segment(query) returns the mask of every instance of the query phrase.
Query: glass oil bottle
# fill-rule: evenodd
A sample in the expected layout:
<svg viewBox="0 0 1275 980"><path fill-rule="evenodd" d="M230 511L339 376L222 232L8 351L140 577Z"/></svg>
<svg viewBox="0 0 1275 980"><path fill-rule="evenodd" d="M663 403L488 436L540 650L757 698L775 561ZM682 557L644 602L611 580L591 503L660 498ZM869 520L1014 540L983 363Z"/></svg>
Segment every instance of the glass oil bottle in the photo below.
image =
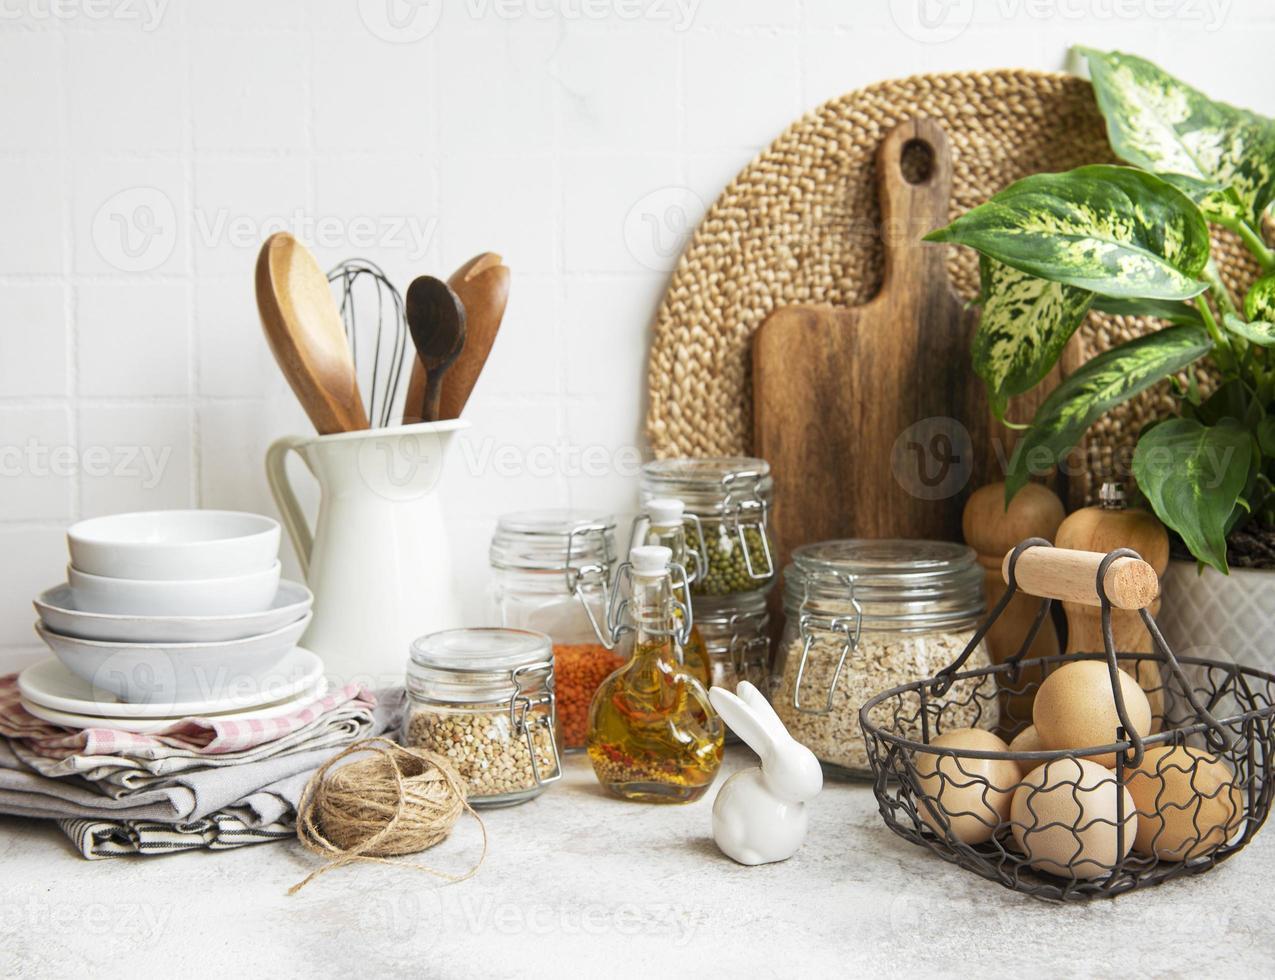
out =
<svg viewBox="0 0 1275 980"><path fill-rule="evenodd" d="M680 566L686 570L687 588L674 587L674 596L680 603L689 605L689 596L700 570L707 568L707 558L702 552L688 553L685 508L682 501L671 498L656 498L647 503L646 514L635 521L633 543L665 547L671 550L671 566ZM682 662L697 678L706 689L712 685L712 664L710 655L699 628L693 622L682 643L675 635ZM639 527L645 522L646 526L643 534L638 534ZM703 541L701 532L696 540Z"/></svg>
<svg viewBox="0 0 1275 980"><path fill-rule="evenodd" d="M587 751L598 779L609 792L625 799L656 803L686 803L700 798L714 779L722 759L724 726L709 702L704 685L681 661L676 647L693 625L690 606L676 598L670 566L672 552L663 546L639 546L632 550L630 562L621 567L614 596L618 596L627 570L632 595L614 601L609 619L615 634L632 633L631 659L602 683L591 704ZM688 589L684 567L677 566L682 590Z"/></svg>

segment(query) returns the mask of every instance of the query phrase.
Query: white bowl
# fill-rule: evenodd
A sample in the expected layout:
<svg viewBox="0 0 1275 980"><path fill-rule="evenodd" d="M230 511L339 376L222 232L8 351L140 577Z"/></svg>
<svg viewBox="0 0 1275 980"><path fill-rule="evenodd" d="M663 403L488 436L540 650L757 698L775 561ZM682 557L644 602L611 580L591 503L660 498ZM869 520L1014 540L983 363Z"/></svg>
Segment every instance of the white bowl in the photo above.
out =
<svg viewBox="0 0 1275 980"><path fill-rule="evenodd" d="M267 570L277 559L280 540L280 524L268 517L249 513L209 510L171 510L128 513L94 518L74 524L66 531L72 566L82 572L103 577L144 580L182 580L223 578Z"/></svg>
<svg viewBox="0 0 1275 980"><path fill-rule="evenodd" d="M245 639L212 643L174 644L142 644L90 641L54 633L37 621L35 630L66 668L98 690L105 691L127 702L163 705L215 701L260 683L296 645L312 617L308 614L299 621L269 633Z"/></svg>
<svg viewBox="0 0 1275 980"><path fill-rule="evenodd" d="M149 643L179 643L212 642L246 638L275 630L298 620L308 612L314 597L304 584L283 580L269 608L259 612L226 616L181 617L163 616L127 616L88 612L77 609L70 587L62 584L46 590L33 602L43 624L54 633L91 640Z"/></svg>
<svg viewBox="0 0 1275 980"><path fill-rule="evenodd" d="M269 608L278 590L281 574L281 561L275 560L272 566L264 570L230 577L180 581L115 578L90 574L68 565L68 580L75 607L84 612L131 616L166 616L191 617L244 615L259 612Z"/></svg>

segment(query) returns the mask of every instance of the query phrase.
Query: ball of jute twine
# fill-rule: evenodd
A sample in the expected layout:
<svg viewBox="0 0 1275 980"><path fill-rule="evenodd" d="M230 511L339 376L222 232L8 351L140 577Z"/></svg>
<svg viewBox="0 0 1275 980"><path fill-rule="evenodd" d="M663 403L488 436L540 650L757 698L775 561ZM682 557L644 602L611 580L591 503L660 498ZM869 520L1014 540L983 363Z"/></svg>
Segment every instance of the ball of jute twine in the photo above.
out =
<svg viewBox="0 0 1275 980"><path fill-rule="evenodd" d="M881 82L833 99L797 120L742 170L706 212L677 265L656 318L649 362L647 436L656 457L732 455L752 452L751 339L775 307L803 303L855 306L866 302L880 289L884 258L875 167L875 150L892 127L916 115L934 119L946 130L952 155L953 183L949 218L955 218L1023 176L1095 163L1117 163L1106 137L1105 125L1088 82L1066 75L1020 70L925 75ZM1087 433L1080 465L1072 481L1073 505L1092 501L1105 478L1128 478L1126 462L1142 426L1174 408L1168 381L1113 409ZM1164 325L1149 318L1119 317L1093 312L1063 361L1068 372L1095 354ZM1240 297L1259 271L1232 233L1214 228L1215 255L1224 283ZM978 258L971 249L948 248L947 271L958 293L971 300L978 292ZM1214 381L1207 370L1201 380L1206 391Z"/></svg>
<svg viewBox="0 0 1275 980"><path fill-rule="evenodd" d="M355 743L327 762L308 781L298 805L297 836L307 849L331 860L288 890L292 895L323 873L359 861L400 864L456 883L476 873L486 857L487 837L483 821L468 803L465 782L445 756L424 749L404 747L379 736ZM388 860L428 849L447 838L464 811L476 818L483 836L482 851L471 870L458 875L413 863ZM351 755L373 753L367 758L336 767Z"/></svg>

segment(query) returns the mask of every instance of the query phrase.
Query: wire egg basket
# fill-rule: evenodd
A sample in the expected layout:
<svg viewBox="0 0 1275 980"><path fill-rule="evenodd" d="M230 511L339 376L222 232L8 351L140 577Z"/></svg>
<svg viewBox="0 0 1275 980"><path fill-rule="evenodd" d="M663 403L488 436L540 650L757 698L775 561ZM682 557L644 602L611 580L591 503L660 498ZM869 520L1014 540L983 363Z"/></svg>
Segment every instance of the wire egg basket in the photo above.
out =
<svg viewBox="0 0 1275 980"><path fill-rule="evenodd" d="M1118 653L1114 648L1109 576L1118 562L1141 561L1127 548L1105 555L1063 551L1038 538L1014 548L1005 562L1006 592L955 662L936 675L887 690L866 702L859 712L880 813L890 830L949 862L1009 888L1046 900L1078 901L1125 892L1208 871L1248 845L1267 817L1275 790L1272 767L1275 756L1275 675L1235 663L1174 655L1146 607L1136 607L1153 641L1155 653ZM995 751L933 744L947 731L968 726L1016 734L1033 721L1019 714L1049 676L1077 660L1103 663L1119 720L1109 744L1070 751ZM1056 599L1066 598L1100 605L1105 651L1024 659ZM1027 554L1035 571L1033 588L1022 590L1043 598L1019 652L998 666L961 670L1018 590L1019 565ZM1064 556L1084 560L1084 568L1096 571L1092 591L1082 600L1072 591L1039 587L1042 569ZM1140 735L1121 688L1135 676L1152 711L1149 731Z"/></svg>

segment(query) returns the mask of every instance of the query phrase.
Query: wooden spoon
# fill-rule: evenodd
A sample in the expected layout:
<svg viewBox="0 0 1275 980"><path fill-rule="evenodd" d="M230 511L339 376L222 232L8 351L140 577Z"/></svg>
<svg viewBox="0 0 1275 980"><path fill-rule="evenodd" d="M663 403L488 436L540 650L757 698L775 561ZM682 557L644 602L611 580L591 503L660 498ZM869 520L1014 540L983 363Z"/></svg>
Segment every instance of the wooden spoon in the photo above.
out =
<svg viewBox="0 0 1275 980"><path fill-rule="evenodd" d="M507 306L511 277L510 270L504 266L500 255L491 252L478 255L460 267L449 279L449 284L460 298L466 310L466 341L460 356L444 379L439 409L439 418L459 418L475 386L496 339ZM406 403L408 415L424 402L425 371L418 358L414 363Z"/></svg>
<svg viewBox="0 0 1275 980"><path fill-rule="evenodd" d="M443 378L460 355L466 341L466 310L457 295L448 285L435 277L423 276L412 281L406 296L406 309L408 324L417 353L418 362L423 366L426 378L421 417L425 421L438 421Z"/></svg>
<svg viewBox="0 0 1275 980"><path fill-rule="evenodd" d="M307 415L321 435L367 429L370 425L359 389L355 367L338 309L327 279L311 253L288 232L279 232L265 240L256 265L255 284L258 309L268 343L276 360Z"/></svg>

